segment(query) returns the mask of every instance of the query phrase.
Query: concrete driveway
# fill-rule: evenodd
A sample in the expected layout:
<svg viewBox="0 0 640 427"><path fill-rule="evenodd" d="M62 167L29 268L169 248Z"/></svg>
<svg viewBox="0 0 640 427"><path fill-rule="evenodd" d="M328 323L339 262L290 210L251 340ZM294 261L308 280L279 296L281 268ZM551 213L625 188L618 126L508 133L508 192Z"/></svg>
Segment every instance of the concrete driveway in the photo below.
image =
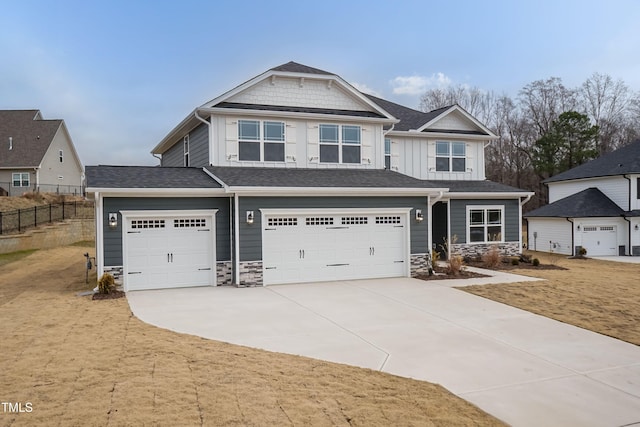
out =
<svg viewBox="0 0 640 427"><path fill-rule="evenodd" d="M627 426L640 423L640 347L591 332L451 288L470 281L425 281L404 278L248 288L214 287L131 292L127 294L133 313L145 322L164 328L226 342L368 368L439 384L508 423L517 426ZM495 277L479 281L501 281Z"/></svg>

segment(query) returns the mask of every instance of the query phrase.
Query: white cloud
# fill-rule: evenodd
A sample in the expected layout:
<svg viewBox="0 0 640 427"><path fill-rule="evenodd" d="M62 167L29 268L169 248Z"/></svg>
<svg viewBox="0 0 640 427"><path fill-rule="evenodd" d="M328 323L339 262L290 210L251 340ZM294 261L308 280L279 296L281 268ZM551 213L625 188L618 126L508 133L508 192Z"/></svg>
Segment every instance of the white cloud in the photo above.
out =
<svg viewBox="0 0 640 427"><path fill-rule="evenodd" d="M394 94L407 95L419 95L423 93L427 90L434 87L441 88L449 86L452 82L451 78L440 72L432 74L431 76L420 76L416 75L412 76L399 76L390 81Z"/></svg>
<svg viewBox="0 0 640 427"><path fill-rule="evenodd" d="M365 84L354 82L350 84L361 92L372 95L377 97L381 97L381 93L369 87Z"/></svg>

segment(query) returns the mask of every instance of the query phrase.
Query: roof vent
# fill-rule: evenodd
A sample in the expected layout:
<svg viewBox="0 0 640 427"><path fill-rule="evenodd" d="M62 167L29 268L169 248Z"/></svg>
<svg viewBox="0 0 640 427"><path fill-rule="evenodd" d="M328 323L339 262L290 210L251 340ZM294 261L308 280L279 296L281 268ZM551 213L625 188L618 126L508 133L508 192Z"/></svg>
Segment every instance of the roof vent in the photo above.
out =
<svg viewBox="0 0 640 427"><path fill-rule="evenodd" d="M12 137L9 137L9 150L12 150L13 148L13 141Z"/></svg>

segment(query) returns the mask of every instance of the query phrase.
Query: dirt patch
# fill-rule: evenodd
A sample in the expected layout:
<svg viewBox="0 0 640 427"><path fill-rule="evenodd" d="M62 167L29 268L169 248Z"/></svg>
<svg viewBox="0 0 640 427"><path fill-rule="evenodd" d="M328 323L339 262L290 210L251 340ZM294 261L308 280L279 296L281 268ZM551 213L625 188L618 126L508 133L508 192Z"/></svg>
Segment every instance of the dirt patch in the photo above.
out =
<svg viewBox="0 0 640 427"><path fill-rule="evenodd" d="M447 268L442 266L437 266L433 269L435 274L431 275L425 274L418 274L415 278L428 281L433 280L463 279L480 278L489 276L482 274L474 272L464 268L457 274L453 274L449 273Z"/></svg>
<svg viewBox="0 0 640 427"><path fill-rule="evenodd" d="M95 302L89 298L75 295L95 287L95 274L89 285L85 284L84 247L68 247L36 252L21 260L3 266L0 271L0 340L2 347L0 386L3 401L32 403L32 413L0 413L0 424L16 426L47 425L213 425L237 426L258 425L435 426L502 425L499 421L439 386L365 369L243 347L176 333L145 324L133 316L125 298Z"/></svg>
<svg viewBox="0 0 640 427"><path fill-rule="evenodd" d="M517 274L542 278L547 281L462 287L462 290L567 323L610 336L635 344L640 346L640 264L631 264L590 259L573 259L540 253L533 253L541 262L559 268L538 269L519 266L510 271Z"/></svg>
<svg viewBox="0 0 640 427"><path fill-rule="evenodd" d="M125 296L125 292L117 290L107 294L96 293L92 295L92 300L108 300L122 298Z"/></svg>

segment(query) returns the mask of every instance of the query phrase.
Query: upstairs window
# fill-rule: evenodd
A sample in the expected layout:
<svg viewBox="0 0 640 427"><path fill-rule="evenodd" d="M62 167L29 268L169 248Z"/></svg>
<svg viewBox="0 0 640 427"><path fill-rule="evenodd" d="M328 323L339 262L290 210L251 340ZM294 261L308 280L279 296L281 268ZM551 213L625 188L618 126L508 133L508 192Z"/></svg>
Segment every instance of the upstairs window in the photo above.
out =
<svg viewBox="0 0 640 427"><path fill-rule="evenodd" d="M640 178L637 178L637 199L640 200Z"/></svg>
<svg viewBox="0 0 640 427"><path fill-rule="evenodd" d="M385 145L385 155L384 160L385 158L385 169L391 169L391 140L386 138L385 139L384 141Z"/></svg>
<svg viewBox="0 0 640 427"><path fill-rule="evenodd" d="M320 163L336 163L361 164L361 126L343 125L319 124Z"/></svg>
<svg viewBox="0 0 640 427"><path fill-rule="evenodd" d="M190 166L189 153L190 150L189 135L186 135L183 139L183 152L184 166L186 167Z"/></svg>
<svg viewBox="0 0 640 427"><path fill-rule="evenodd" d="M59 150L59 162L62 163L63 163L63 150L61 150L63 149Z"/></svg>
<svg viewBox="0 0 640 427"><path fill-rule="evenodd" d="M436 141L436 171L453 172L466 172L466 144L462 142L452 142Z"/></svg>
<svg viewBox="0 0 640 427"><path fill-rule="evenodd" d="M12 186L15 187L29 187L30 185L30 174L28 173L13 173L12 176Z"/></svg>
<svg viewBox="0 0 640 427"><path fill-rule="evenodd" d="M468 243L480 243L503 242L504 230L504 208L500 206L489 206L485 207L475 206L470 206L467 208L468 218Z"/></svg>
<svg viewBox="0 0 640 427"><path fill-rule="evenodd" d="M285 126L284 122L248 120L238 120L239 140L239 160L244 161L274 161L283 162L285 159Z"/></svg>

